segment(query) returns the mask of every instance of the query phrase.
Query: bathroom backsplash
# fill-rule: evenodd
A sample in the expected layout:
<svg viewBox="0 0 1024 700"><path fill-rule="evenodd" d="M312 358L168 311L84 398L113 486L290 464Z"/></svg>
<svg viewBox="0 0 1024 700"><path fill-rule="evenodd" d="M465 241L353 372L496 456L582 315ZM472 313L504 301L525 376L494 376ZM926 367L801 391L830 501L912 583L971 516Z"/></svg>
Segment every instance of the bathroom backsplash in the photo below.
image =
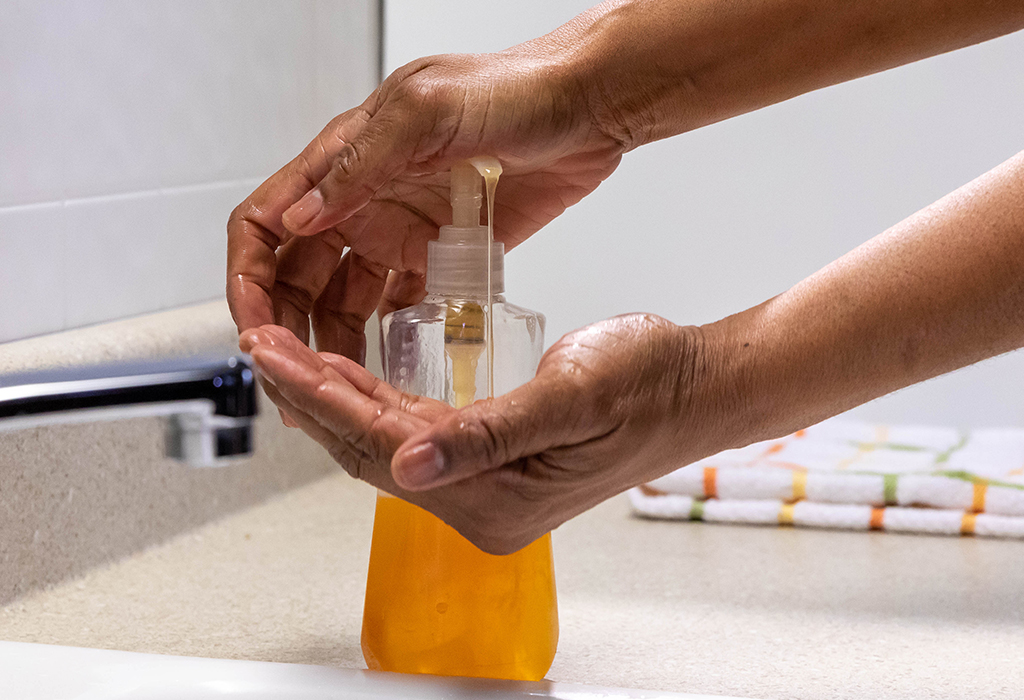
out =
<svg viewBox="0 0 1024 700"><path fill-rule="evenodd" d="M376 0L326 0L299 2L122 2L95 0L71 3L34 3L0 0L0 96L0 332L2 342L221 297L224 289L225 223L233 206L297 152L334 116L364 99L378 82L378 4Z"/></svg>

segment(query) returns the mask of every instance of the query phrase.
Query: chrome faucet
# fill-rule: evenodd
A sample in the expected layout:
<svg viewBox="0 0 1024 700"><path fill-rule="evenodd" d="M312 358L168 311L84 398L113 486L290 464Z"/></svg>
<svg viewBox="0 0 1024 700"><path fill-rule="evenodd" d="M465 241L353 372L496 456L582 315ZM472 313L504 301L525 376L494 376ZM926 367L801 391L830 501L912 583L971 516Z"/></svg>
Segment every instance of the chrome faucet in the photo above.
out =
<svg viewBox="0 0 1024 700"><path fill-rule="evenodd" d="M0 375L0 432L54 424L78 423L146 416L166 416L166 455L197 467L220 466L234 458L249 455L253 452L253 419L257 413L255 379L247 357L130 363L40 371L13 375Z"/></svg>

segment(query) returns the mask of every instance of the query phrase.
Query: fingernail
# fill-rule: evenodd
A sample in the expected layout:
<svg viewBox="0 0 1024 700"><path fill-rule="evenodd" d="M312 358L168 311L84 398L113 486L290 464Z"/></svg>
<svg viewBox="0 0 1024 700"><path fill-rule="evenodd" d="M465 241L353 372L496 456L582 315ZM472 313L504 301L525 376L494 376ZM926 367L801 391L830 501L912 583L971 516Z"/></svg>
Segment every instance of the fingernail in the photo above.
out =
<svg viewBox="0 0 1024 700"><path fill-rule="evenodd" d="M323 208L324 201L319 189L314 189L306 194L300 201L292 205L282 216L282 221L289 230L296 231L308 225L320 212Z"/></svg>
<svg viewBox="0 0 1024 700"><path fill-rule="evenodd" d="M240 346L242 349L248 351L260 344L260 340L258 334L254 332L250 332L241 336L240 342Z"/></svg>
<svg viewBox="0 0 1024 700"><path fill-rule="evenodd" d="M277 385L272 376L265 359L269 356L277 353L277 351L265 344L262 344L257 347L252 348L251 356L258 371L260 379L268 383L273 386Z"/></svg>
<svg viewBox="0 0 1024 700"><path fill-rule="evenodd" d="M423 443L401 454L395 466L401 477L402 485L409 487L426 487L435 482L446 470L445 460L439 449L433 443Z"/></svg>

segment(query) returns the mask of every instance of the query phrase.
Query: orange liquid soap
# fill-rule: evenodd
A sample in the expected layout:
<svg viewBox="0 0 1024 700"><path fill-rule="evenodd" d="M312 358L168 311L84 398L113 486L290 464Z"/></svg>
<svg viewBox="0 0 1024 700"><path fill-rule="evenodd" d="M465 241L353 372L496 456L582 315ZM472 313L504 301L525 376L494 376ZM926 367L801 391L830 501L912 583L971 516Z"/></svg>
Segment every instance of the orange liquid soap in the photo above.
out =
<svg viewBox="0 0 1024 700"><path fill-rule="evenodd" d="M370 669L452 676L469 676L539 681L547 671L554 657L558 636L557 607L550 538L548 534L513 555L504 556L487 555L433 515L398 498L380 494L377 503L363 622L362 646L365 659Z"/></svg>

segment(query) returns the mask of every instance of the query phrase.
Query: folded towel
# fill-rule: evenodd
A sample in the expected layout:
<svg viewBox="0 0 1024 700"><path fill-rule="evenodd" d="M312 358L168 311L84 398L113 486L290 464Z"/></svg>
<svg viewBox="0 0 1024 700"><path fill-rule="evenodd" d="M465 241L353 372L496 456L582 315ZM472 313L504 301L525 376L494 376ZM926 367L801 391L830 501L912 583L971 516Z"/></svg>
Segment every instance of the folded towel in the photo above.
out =
<svg viewBox="0 0 1024 700"><path fill-rule="evenodd" d="M967 432L946 428L903 426L879 426L833 419L783 438L726 451L685 467L629 492L634 511L646 517L718 522L776 524L816 527L1024 538L1024 429L980 429Z"/></svg>

